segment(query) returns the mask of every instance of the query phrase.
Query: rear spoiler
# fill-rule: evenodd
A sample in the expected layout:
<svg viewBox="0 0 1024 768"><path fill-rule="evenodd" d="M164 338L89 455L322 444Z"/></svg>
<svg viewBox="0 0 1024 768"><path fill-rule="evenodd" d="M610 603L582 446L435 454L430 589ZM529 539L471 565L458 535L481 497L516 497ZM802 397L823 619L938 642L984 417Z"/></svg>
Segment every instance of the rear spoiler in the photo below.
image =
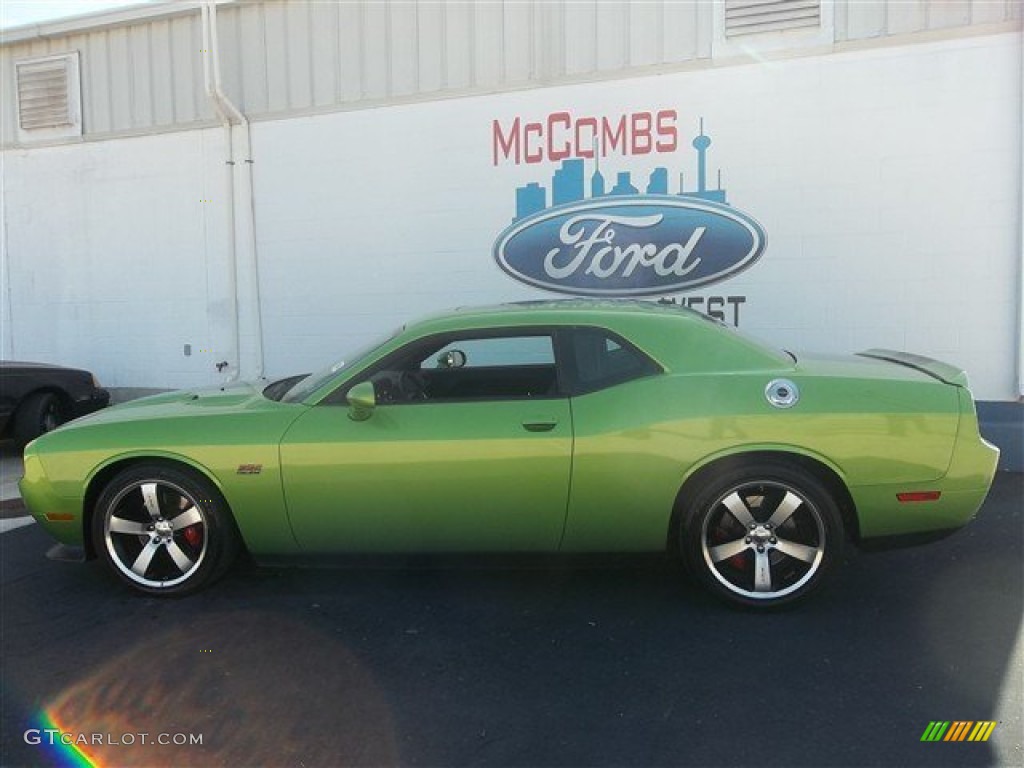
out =
<svg viewBox="0 0 1024 768"><path fill-rule="evenodd" d="M968 387L968 378L966 372L952 365L923 356L910 353L884 349L870 349L856 354L859 356L882 360L912 368L948 384L964 387Z"/></svg>

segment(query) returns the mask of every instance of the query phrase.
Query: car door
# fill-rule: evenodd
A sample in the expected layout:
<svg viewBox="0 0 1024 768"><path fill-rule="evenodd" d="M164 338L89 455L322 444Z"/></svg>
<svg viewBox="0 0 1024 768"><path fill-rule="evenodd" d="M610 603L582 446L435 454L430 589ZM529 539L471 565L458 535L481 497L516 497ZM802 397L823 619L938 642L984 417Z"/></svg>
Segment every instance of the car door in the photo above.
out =
<svg viewBox="0 0 1024 768"><path fill-rule="evenodd" d="M658 385L664 380L662 367L626 338L606 328L580 327L565 331L563 339L564 369L572 397L574 424L574 449L571 498L561 550L567 552L602 551L649 551L664 547L668 521L678 489L679 466L666 462L665 442L680 438L661 429L666 397L679 395Z"/></svg>
<svg viewBox="0 0 1024 768"><path fill-rule="evenodd" d="M558 549L566 515L572 444L570 405L559 382L551 332L518 330L450 333L415 342L393 354L297 419L280 446L285 494L292 526L299 544L309 552L378 552L551 551ZM354 421L344 396L360 381L371 381L377 399L368 419Z"/></svg>

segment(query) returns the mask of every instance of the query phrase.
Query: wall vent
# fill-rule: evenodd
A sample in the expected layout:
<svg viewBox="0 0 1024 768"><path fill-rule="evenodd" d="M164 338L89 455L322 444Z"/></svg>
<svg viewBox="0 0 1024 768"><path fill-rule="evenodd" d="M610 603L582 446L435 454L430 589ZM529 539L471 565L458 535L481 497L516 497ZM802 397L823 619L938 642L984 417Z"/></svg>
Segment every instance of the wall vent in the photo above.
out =
<svg viewBox="0 0 1024 768"><path fill-rule="evenodd" d="M16 62L18 125L23 138L81 135L79 69L77 52Z"/></svg>
<svg viewBox="0 0 1024 768"><path fill-rule="evenodd" d="M821 26L821 0L725 0L725 36L729 38L756 33L773 32Z"/></svg>

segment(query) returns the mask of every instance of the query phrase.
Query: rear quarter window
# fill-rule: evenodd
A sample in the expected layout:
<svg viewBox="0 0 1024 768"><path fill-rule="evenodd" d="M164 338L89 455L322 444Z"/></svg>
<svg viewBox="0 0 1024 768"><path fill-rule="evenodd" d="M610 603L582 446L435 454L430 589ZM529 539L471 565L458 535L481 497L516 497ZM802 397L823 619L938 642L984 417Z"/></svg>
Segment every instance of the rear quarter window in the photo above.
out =
<svg viewBox="0 0 1024 768"><path fill-rule="evenodd" d="M595 391L661 372L661 368L645 354L625 340L606 330L598 328L577 328L570 331L567 346L567 366L573 382L573 390L580 394Z"/></svg>

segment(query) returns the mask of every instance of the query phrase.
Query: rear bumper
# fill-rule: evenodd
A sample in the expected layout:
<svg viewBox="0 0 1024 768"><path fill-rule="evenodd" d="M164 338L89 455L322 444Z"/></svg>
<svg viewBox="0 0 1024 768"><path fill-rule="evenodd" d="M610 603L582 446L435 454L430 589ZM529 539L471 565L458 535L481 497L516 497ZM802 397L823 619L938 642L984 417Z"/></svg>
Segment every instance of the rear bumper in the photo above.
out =
<svg viewBox="0 0 1024 768"><path fill-rule="evenodd" d="M873 548L872 538L932 535L940 537L956 531L974 518L989 492L999 461L1000 450L981 438L970 392L960 387L961 416L948 470L940 480L917 483L904 483L888 485L851 487L850 491L858 512L860 545L867 550ZM940 491L938 500L901 502L896 494Z"/></svg>
<svg viewBox="0 0 1024 768"><path fill-rule="evenodd" d="M939 538L959 530L973 519L987 496L989 485L953 490L945 480L929 483L851 488L850 491L859 513L859 543L863 549L876 548L871 542L873 538L935 535ZM896 495L909 492L940 490L941 496L934 501L900 502Z"/></svg>

